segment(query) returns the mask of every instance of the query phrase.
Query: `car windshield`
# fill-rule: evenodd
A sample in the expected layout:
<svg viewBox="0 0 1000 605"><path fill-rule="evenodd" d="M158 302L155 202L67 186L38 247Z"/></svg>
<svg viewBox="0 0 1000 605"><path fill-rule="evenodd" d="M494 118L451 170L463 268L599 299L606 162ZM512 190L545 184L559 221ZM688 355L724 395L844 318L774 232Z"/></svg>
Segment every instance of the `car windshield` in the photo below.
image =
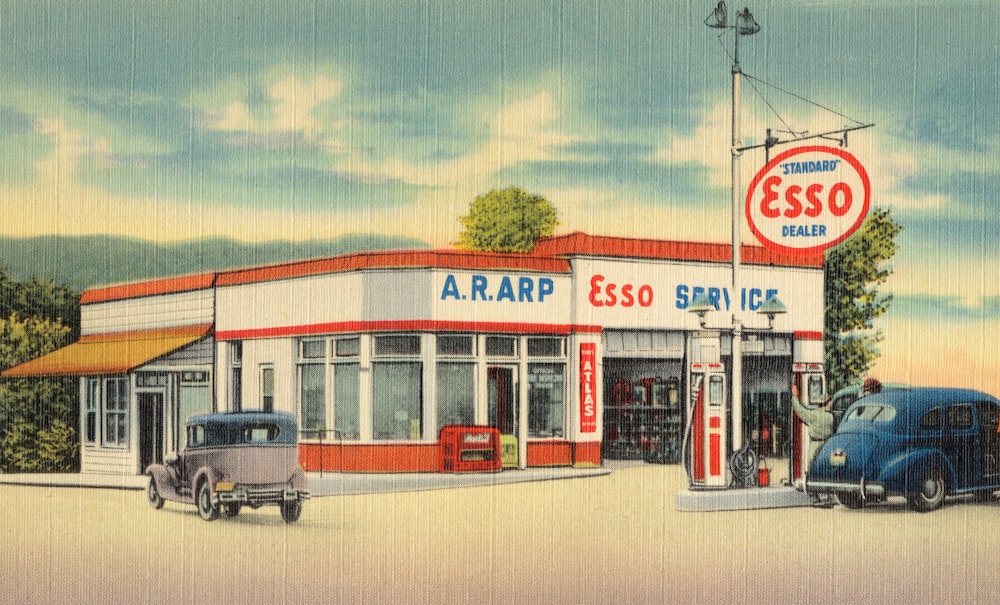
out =
<svg viewBox="0 0 1000 605"><path fill-rule="evenodd" d="M889 422L895 418L896 414L896 408L886 404L877 403L857 405L849 410L845 418L845 422L856 420L860 421L879 422Z"/></svg>

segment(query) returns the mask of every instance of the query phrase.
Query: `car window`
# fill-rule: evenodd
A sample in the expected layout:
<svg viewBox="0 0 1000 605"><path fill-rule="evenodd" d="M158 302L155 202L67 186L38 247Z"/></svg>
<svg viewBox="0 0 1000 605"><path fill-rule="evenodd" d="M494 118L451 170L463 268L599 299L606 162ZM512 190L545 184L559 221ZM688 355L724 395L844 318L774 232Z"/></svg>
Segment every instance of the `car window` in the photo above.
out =
<svg viewBox="0 0 1000 605"><path fill-rule="evenodd" d="M896 415L896 409L892 406L884 404L869 404L865 405L858 405L850 410L845 420L862 420L874 422L888 422L894 419Z"/></svg>
<svg viewBox="0 0 1000 605"><path fill-rule="evenodd" d="M946 418L948 428L953 429L967 429L973 427L973 415L972 406L968 404L959 404L948 407Z"/></svg>
<svg viewBox="0 0 1000 605"><path fill-rule="evenodd" d="M205 427L202 425L191 425L187 427L187 446L195 446L202 445L205 441Z"/></svg>
<svg viewBox="0 0 1000 605"><path fill-rule="evenodd" d="M255 424L246 426L243 432L244 442L249 443L259 443L272 441L278 436L278 426L271 424Z"/></svg>
<svg viewBox="0 0 1000 605"><path fill-rule="evenodd" d="M940 429L941 423L941 408L934 408L927 411L921 420L920 427L922 429Z"/></svg>

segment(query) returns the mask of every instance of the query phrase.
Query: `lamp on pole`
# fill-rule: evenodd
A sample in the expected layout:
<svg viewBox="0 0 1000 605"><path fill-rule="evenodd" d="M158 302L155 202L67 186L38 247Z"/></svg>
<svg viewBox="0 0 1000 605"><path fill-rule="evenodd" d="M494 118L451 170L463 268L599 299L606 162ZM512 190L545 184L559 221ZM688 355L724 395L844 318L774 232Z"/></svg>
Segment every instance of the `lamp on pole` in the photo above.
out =
<svg viewBox="0 0 1000 605"><path fill-rule="evenodd" d="M732 255L732 369L731 386L732 444L734 451L743 447L742 420L742 323L739 313L742 303L742 294L740 277L741 259L741 197L739 171L739 160L742 153L739 116L741 68L739 62L739 37L757 34L761 29L747 7L737 12L734 25L729 24L727 7L724 0L720 0L716 7L704 21L708 27L720 29L732 29L734 33L734 47L732 71L731 166L731 233Z"/></svg>

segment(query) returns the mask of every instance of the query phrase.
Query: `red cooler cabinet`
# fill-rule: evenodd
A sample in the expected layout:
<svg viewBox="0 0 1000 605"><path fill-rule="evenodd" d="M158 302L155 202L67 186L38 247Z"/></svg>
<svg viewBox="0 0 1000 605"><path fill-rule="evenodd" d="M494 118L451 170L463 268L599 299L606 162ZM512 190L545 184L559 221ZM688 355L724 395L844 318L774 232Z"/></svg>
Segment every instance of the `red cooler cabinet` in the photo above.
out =
<svg viewBox="0 0 1000 605"><path fill-rule="evenodd" d="M441 430L439 439L440 443L441 471L457 473L466 472L498 472L502 470L502 465L499 429L486 426L445 426Z"/></svg>

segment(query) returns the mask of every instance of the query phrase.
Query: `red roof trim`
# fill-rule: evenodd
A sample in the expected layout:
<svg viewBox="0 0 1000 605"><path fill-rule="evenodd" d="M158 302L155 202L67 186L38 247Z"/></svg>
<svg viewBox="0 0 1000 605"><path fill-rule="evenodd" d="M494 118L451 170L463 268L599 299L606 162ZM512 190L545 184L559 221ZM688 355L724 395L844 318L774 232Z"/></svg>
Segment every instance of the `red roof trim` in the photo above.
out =
<svg viewBox="0 0 1000 605"><path fill-rule="evenodd" d="M80 298L80 304L90 304L125 299L184 292L210 288L213 285L216 273L203 273L201 274L189 275L100 287L86 290Z"/></svg>
<svg viewBox="0 0 1000 605"><path fill-rule="evenodd" d="M81 305L199 290L214 287L277 280L314 275L376 269L410 269L419 268L473 270L514 270L569 274L571 270L567 256L580 255L722 263L731 262L731 247L725 244L689 242L598 236L576 232L540 239L532 254L503 254L455 250L374 251L271 265L167 278L92 288L85 291L80 300ZM741 247L743 261L748 264L814 268L823 267L823 254L806 255L781 253L757 246Z"/></svg>
<svg viewBox="0 0 1000 605"><path fill-rule="evenodd" d="M574 232L569 234L544 238L538 241L533 253L541 256L552 257L583 255L635 258L728 263L732 260L731 246L727 244L658 240L591 235L581 232ZM759 246L741 245L741 259L748 264L813 268L823 266L823 254L792 254L773 251Z"/></svg>
<svg viewBox="0 0 1000 605"><path fill-rule="evenodd" d="M447 331L534 334L557 334L566 335L574 333L601 333L601 326L587 325L525 323L446 321L420 320L402 320L400 321L353 321L254 329L217 331L215 336L218 341L263 338L269 338L318 334L357 332L377 332L420 331L443 332Z"/></svg>
<svg viewBox="0 0 1000 605"><path fill-rule="evenodd" d="M434 268L480 270L501 270L505 269L563 273L570 273L569 263L564 259L540 257L532 255L509 255L479 252L440 250L420 251L385 251L360 253L334 257L222 272L217 279L217 285L223 286L283 279L328 273L355 271L369 269L404 268Z"/></svg>

